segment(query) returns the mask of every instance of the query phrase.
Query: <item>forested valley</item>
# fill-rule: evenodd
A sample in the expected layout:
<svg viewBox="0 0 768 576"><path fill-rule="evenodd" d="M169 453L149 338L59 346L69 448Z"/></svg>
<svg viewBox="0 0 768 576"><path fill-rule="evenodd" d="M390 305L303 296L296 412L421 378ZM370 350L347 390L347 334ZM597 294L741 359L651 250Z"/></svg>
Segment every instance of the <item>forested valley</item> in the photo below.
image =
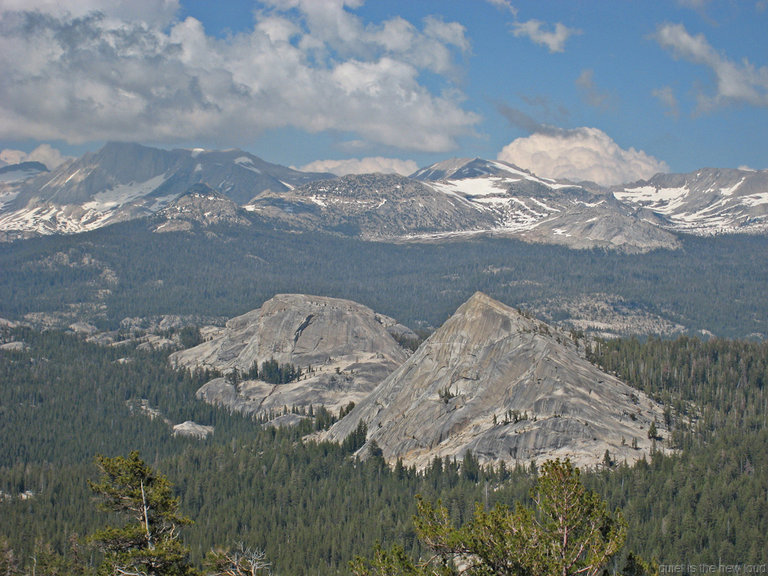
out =
<svg viewBox="0 0 768 576"><path fill-rule="evenodd" d="M410 558L424 552L411 520L417 511L417 494L427 502L441 501L456 526L471 520L477 502L488 508L498 504L531 503L531 491L543 462L519 462L514 467L484 468L470 454L461 461L437 460L423 471L388 465L378 456L361 461L351 456L356 443L318 443L306 436L335 418L319 409L294 428L276 429L195 400L195 391L211 374L177 372L168 367L167 351L141 350L131 341L111 348L88 343L69 333L18 328L3 330L3 341L19 343L0 351L0 553L20 571L63 575L74 556L95 567L98 557L88 537L115 520L115 515L98 510L88 483L98 478L97 456L116 457L136 451L174 485L182 513L194 522L180 531L193 563L200 566L210 550L240 543L263 552L275 574L350 574L349 562L357 555L370 555L378 543L385 548L398 544ZM676 339L592 341L588 351L591 360L665 403L673 434L659 441L676 450L665 455L660 451L631 467L607 455L601 466L582 472L583 483L606 501L608 510L621 509L627 524L627 543L608 568L620 572L629 553L664 564L761 564L768 546L768 433L764 384L768 375L768 343L683 337ZM188 420L215 427L215 433L205 440L171 435L171 424Z"/></svg>
<svg viewBox="0 0 768 576"><path fill-rule="evenodd" d="M415 329L437 327L477 290L510 305L533 311L547 322L566 321L583 296L607 301L610 307L619 299L623 312L647 313L681 326L687 332L706 331L719 337L742 338L768 334L768 291L768 239L759 236L737 235L714 238L684 237L679 250L658 250L638 255L597 249L577 250L500 238L483 238L435 243L390 244L364 241L321 232L293 233L261 222L255 219L250 227L217 226L193 233L153 234L146 219L127 222L84 234L37 238L0 246L0 319L62 317L63 327L76 320L85 320L104 330L116 330L126 318L144 319L160 315L196 316L201 321L222 321L256 308L277 293L298 293L346 298L368 306Z"/></svg>

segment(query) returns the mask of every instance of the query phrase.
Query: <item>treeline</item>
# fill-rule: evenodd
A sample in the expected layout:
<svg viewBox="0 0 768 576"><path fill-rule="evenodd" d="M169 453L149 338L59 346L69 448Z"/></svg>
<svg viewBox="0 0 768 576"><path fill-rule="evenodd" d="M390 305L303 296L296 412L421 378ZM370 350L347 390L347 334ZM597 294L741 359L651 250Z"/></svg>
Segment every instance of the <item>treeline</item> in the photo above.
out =
<svg viewBox="0 0 768 576"><path fill-rule="evenodd" d="M684 336L672 341L653 338L642 340L635 338L594 342L588 349L588 358L602 368L647 393L669 407L666 417L675 419L675 437L677 443L708 441L723 430L759 431L768 428L768 341L736 341L721 339L702 339Z"/></svg>

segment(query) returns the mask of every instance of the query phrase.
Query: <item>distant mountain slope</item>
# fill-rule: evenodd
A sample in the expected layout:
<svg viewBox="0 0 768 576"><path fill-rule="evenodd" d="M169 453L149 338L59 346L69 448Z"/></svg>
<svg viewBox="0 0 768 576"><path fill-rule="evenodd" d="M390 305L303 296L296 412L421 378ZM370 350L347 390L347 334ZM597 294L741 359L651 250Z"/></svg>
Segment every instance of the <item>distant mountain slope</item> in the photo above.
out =
<svg viewBox="0 0 768 576"><path fill-rule="evenodd" d="M187 191L165 207L156 213L154 231L160 233L183 231L188 231L198 227L208 227L212 225L224 223L231 225L250 226L251 222L245 215L243 210L233 201L205 184L195 184Z"/></svg>
<svg viewBox="0 0 768 576"><path fill-rule="evenodd" d="M678 246L676 237L658 228L659 223L651 214L641 213L623 204L604 191L594 191L581 185L541 178L508 163L497 161L476 160L455 160L438 163L415 173L412 177L431 182L437 189L481 206L487 212L493 215L495 226L492 232L538 242L560 244L575 248L605 247L632 252L640 252L662 248L674 248Z"/></svg>
<svg viewBox="0 0 768 576"><path fill-rule="evenodd" d="M389 462L401 457L406 465L426 466L436 457L458 457L470 450L483 462L520 462L567 456L580 465L599 464L607 449L614 460L632 462L648 452L652 444L647 435L652 421L661 430L663 419L662 408L639 391L602 372L579 355L573 343L554 328L524 315L478 292L425 341L413 355L328 432L326 438L341 442L363 421L368 429L367 447L375 441Z"/></svg>
<svg viewBox="0 0 768 576"><path fill-rule="evenodd" d="M246 375L255 363L258 367L271 359L281 364L291 364L302 370L303 376L297 382L275 385L256 379L245 379L236 386L227 378L218 378L206 384L197 394L207 401L250 413L280 411L285 407L323 406L335 412L350 402L358 402L408 357L408 353L395 341L391 333L411 333L408 329L360 304L343 299L293 294L281 294L270 299L259 308L229 321L217 336L199 346L173 354L170 361L177 366L186 368L209 367L225 372L235 370Z"/></svg>
<svg viewBox="0 0 768 576"><path fill-rule="evenodd" d="M31 161L33 162L23 162L18 164L4 165L0 167L0 183L19 182L38 175L44 172L48 172L48 168L43 164L39 162Z"/></svg>
<svg viewBox="0 0 768 576"><path fill-rule="evenodd" d="M26 181L0 209L0 230L8 237L21 237L30 235L80 232L154 213L196 184L203 183L214 188L238 204L244 204L254 195L265 189L288 190L320 177L327 178L329 174L304 173L267 162L251 154L237 150L220 151L190 150L164 150L128 143L109 143L97 152L65 164L53 171Z"/></svg>
<svg viewBox="0 0 768 576"><path fill-rule="evenodd" d="M460 198L446 194L425 183L397 175L365 174L344 176L338 179L316 181L286 193L265 192L255 197L247 208L265 217L280 220L301 229L328 230L372 240L397 241L450 234L469 234L490 229L495 224L492 216Z"/></svg>
<svg viewBox="0 0 768 576"><path fill-rule="evenodd" d="M558 244L577 249L600 248L636 253L681 247L678 234L768 233L768 171L702 169L692 174L659 174L648 180L606 189L596 185L542 178L509 163L479 159L449 159L421 169L408 177L389 174L350 175L339 178L327 173L306 173L270 163L244 151L162 150L134 144L110 143L97 152L69 162L50 172L36 163L0 168L0 241L46 234L78 233L157 213L194 186L201 183L261 217L262 221L299 231L322 231L369 240L389 242L429 242L485 236L513 237L536 243Z"/></svg>
<svg viewBox="0 0 768 576"><path fill-rule="evenodd" d="M648 180L612 188L614 195L623 202L655 212L666 220L665 226L671 230L697 234L752 233L764 234L768 232L768 170L756 171L705 168L688 174L659 174Z"/></svg>
<svg viewBox="0 0 768 576"><path fill-rule="evenodd" d="M418 171L409 178L391 175L372 174L348 176L332 181L316 181L285 193L265 192L255 197L248 208L266 217L286 222L300 229L324 229L381 241L429 241L485 235L517 237L530 241L561 244L574 248L602 247L634 252L677 247L678 243L674 235L659 228L652 215L642 213L617 201L610 194L590 191L582 186L542 179L504 162L459 159L439 163Z"/></svg>

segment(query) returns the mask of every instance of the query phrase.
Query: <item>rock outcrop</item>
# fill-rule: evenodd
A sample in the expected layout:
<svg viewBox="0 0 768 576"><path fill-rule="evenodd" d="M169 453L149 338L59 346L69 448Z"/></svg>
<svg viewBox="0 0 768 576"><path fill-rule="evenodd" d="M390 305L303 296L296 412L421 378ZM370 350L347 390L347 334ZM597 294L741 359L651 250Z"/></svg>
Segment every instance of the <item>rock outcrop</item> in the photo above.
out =
<svg viewBox="0 0 768 576"><path fill-rule="evenodd" d="M214 427L198 424L192 421L187 421L173 426L173 430L172 434L174 437L179 436L185 436L200 439L204 439L213 434L214 432Z"/></svg>
<svg viewBox="0 0 768 576"><path fill-rule="evenodd" d="M664 436L662 408L639 391L600 371L580 355L574 342L555 329L477 292L396 371L389 376L374 392L327 432L326 438L340 442L364 420L368 429L368 448L374 440L390 463L401 457L406 465L425 467L436 457L462 457L469 449L482 463L515 462L569 457L576 465L592 465L602 461L607 450L613 460L633 462L649 451L652 443L647 434L653 421Z"/></svg>
<svg viewBox="0 0 768 576"><path fill-rule="evenodd" d="M207 367L227 373L237 370L239 374L246 374L254 366L272 360L282 364L291 364L303 372L297 381L276 385L255 378L235 381L230 377L217 378L202 386L197 395L209 402L221 404L248 413L277 411L287 407L323 406L335 412L352 402L357 403L365 397L384 379L407 359L409 353L400 346L390 333L410 332L405 327L363 305L343 299L293 294L282 294L270 299L259 308L229 321L218 335L196 347L175 353L170 359L176 366L188 368Z"/></svg>
<svg viewBox="0 0 768 576"><path fill-rule="evenodd" d="M238 205L224 195L204 184L195 184L185 193L155 215L157 223L154 227L154 231L161 233L193 230L197 227L207 227L219 224L250 226L250 221L241 214Z"/></svg>

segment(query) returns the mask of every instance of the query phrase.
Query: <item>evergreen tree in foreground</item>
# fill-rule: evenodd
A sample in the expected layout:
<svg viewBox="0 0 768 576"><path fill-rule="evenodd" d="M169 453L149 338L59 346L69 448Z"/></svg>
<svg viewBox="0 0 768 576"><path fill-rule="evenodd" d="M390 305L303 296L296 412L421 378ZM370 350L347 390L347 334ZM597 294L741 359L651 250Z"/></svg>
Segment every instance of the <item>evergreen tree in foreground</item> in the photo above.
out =
<svg viewBox="0 0 768 576"><path fill-rule="evenodd" d="M542 467L538 483L533 493L534 508L518 505L513 511L501 504L488 511L478 505L472 520L460 528L453 527L447 507L439 503L435 506L420 500L414 522L419 539L433 554L428 560L415 562L397 545L388 551L378 547L372 560L358 558L351 564L355 576L419 576L434 575L449 576L459 572L474 576L597 576L625 543L626 527L621 513L609 514L604 503L597 494L586 489L579 478L579 470L566 461L547 461Z"/></svg>
<svg viewBox="0 0 768 576"><path fill-rule="evenodd" d="M89 482L91 490L101 498L101 507L105 510L120 513L126 517L126 521L122 526L104 528L91 538L103 550L105 557L99 572L104 575L127 576L183 576L197 574L189 560L189 550L179 541L179 528L192 522L178 513L179 501L172 495L172 486L165 476L156 474L139 456L136 450L127 457L108 458L101 456L96 459L101 472L101 477L98 482Z"/></svg>

